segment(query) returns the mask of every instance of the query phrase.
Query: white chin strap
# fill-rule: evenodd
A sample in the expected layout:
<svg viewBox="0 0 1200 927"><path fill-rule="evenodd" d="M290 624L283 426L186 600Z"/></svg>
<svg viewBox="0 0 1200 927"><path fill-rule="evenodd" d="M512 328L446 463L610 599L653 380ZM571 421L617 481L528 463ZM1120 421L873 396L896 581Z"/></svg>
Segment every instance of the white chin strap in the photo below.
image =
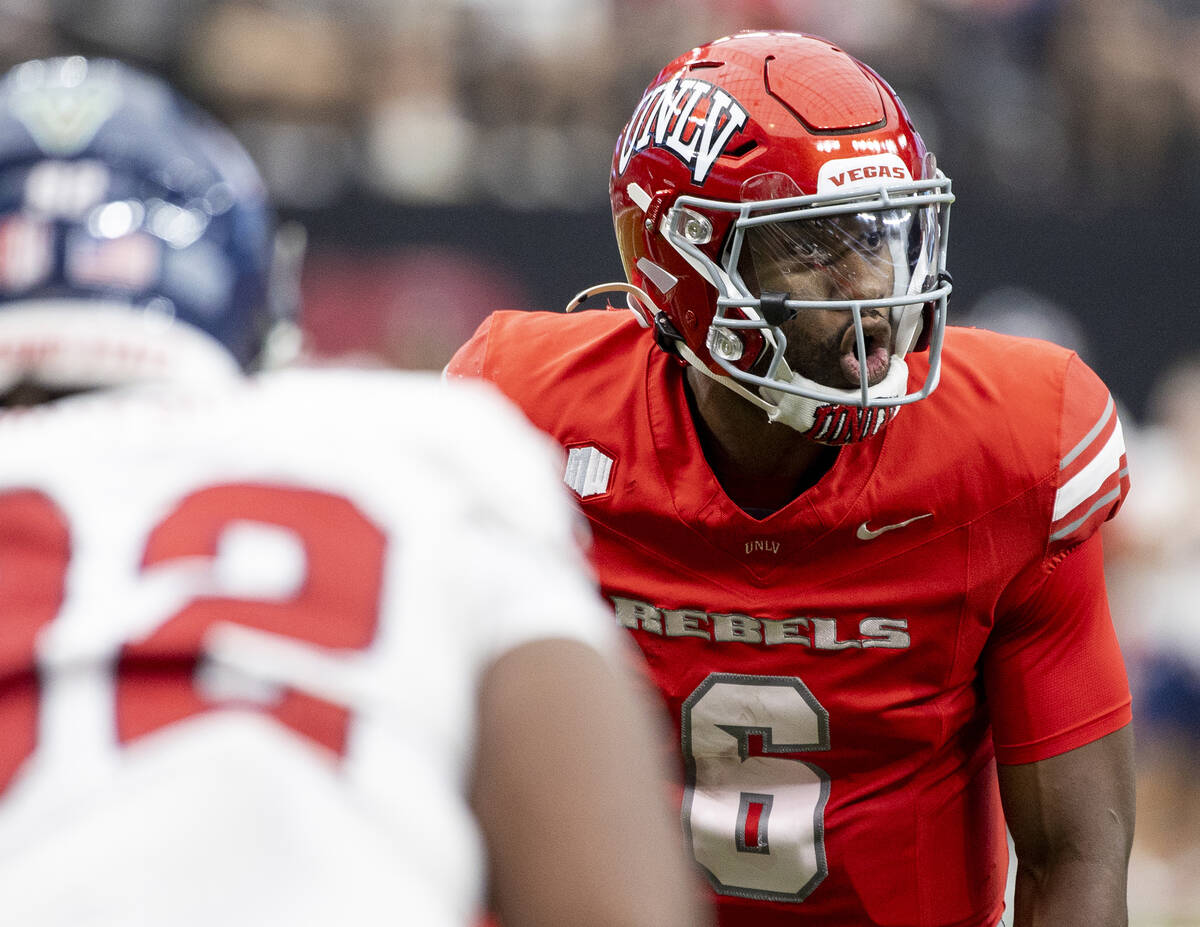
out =
<svg viewBox="0 0 1200 927"><path fill-rule="evenodd" d="M841 390L829 388L795 373L781 360L777 379L792 385L826 393L830 399L816 399L782 390L761 387L761 394L753 392L732 378L714 373L683 341L677 343L680 355L690 365L709 378L731 390L765 411L770 421L782 423L818 442L839 445L862 440L876 434L897 414L899 406L881 406L864 408L857 404L861 399L861 390L853 389ZM907 390L908 368L902 357L892 354L886 378L868 388L868 399L890 399L902 397Z"/></svg>

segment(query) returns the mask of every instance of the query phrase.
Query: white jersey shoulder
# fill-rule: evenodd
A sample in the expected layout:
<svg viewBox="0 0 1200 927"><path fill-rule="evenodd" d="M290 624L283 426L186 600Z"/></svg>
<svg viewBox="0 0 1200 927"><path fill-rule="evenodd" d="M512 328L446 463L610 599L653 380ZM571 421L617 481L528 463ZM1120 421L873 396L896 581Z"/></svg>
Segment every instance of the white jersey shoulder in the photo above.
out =
<svg viewBox="0 0 1200 927"><path fill-rule="evenodd" d="M608 651L618 641L578 550L576 517L559 480L561 453L488 386L444 383L430 374L295 370L207 391L140 389L79 397L44 408L0 414L0 525L0 567L38 578L41 588L16 590L45 605L24 631L40 683L28 722L36 734L28 753L0 777L0 893L15 924L366 924L392 922L399 911L410 922L450 927L472 923L484 881L480 838L466 804L477 684L490 661L510 647L541 637L573 637ZM54 562L62 554L61 589L54 597ZM143 668L162 674L155 688L138 675ZM0 653L6 660L21 652L18 640Z"/></svg>

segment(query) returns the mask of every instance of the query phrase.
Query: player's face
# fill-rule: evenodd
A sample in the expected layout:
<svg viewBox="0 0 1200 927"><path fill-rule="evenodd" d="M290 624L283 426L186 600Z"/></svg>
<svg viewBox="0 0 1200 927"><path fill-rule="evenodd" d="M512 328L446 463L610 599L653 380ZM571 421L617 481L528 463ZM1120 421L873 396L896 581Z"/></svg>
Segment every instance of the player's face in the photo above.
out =
<svg viewBox="0 0 1200 927"><path fill-rule="evenodd" d="M784 293L798 300L873 299L892 296L895 272L882 218L878 214L863 213L854 215L804 220L760 226L748 231L746 243L759 293ZM826 386L855 389L860 383L854 324L851 312L844 309L804 309L782 327L788 341L785 358L793 370ZM876 309L862 309L862 323L866 344L868 382L873 386L886 376L892 351L893 332L887 312Z"/></svg>

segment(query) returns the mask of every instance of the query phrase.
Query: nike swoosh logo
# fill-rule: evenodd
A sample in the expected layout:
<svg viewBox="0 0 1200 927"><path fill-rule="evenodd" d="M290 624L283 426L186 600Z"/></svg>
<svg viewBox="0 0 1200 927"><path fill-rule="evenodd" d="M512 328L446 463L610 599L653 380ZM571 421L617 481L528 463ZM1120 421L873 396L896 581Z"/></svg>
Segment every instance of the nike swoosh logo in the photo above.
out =
<svg viewBox="0 0 1200 927"><path fill-rule="evenodd" d="M886 525L876 529L872 529L868 527L868 523L865 521L858 526L856 534L857 538L864 541L872 540L889 531L895 530L904 527L924 518L931 517L933 513L927 512L897 523Z"/></svg>

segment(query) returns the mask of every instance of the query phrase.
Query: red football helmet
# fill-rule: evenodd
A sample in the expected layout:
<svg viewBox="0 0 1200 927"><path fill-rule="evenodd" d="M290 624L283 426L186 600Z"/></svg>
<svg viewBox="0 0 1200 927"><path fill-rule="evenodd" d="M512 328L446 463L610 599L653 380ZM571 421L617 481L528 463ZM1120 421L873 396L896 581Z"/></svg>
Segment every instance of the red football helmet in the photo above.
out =
<svg viewBox="0 0 1200 927"><path fill-rule="evenodd" d="M630 308L658 332L660 342L706 374L715 376L779 420L834 444L874 434L903 404L925 397L936 387L949 284L945 261L950 182L936 167L895 93L875 72L824 39L796 33L743 32L694 49L671 63L652 81L618 140L612 164L610 190L617 240L627 277ZM784 357L787 340L780 326L807 309L844 309L853 321L854 337L844 365L860 380L857 389L837 389L792 371ZM781 260L823 270L830 284L818 294L773 285L769 267ZM920 388L909 391L904 356L913 349L931 351L929 374ZM873 344L862 313L888 314L892 337L888 346ZM862 285L867 272L830 271L847 251L877 276L874 289Z"/></svg>

